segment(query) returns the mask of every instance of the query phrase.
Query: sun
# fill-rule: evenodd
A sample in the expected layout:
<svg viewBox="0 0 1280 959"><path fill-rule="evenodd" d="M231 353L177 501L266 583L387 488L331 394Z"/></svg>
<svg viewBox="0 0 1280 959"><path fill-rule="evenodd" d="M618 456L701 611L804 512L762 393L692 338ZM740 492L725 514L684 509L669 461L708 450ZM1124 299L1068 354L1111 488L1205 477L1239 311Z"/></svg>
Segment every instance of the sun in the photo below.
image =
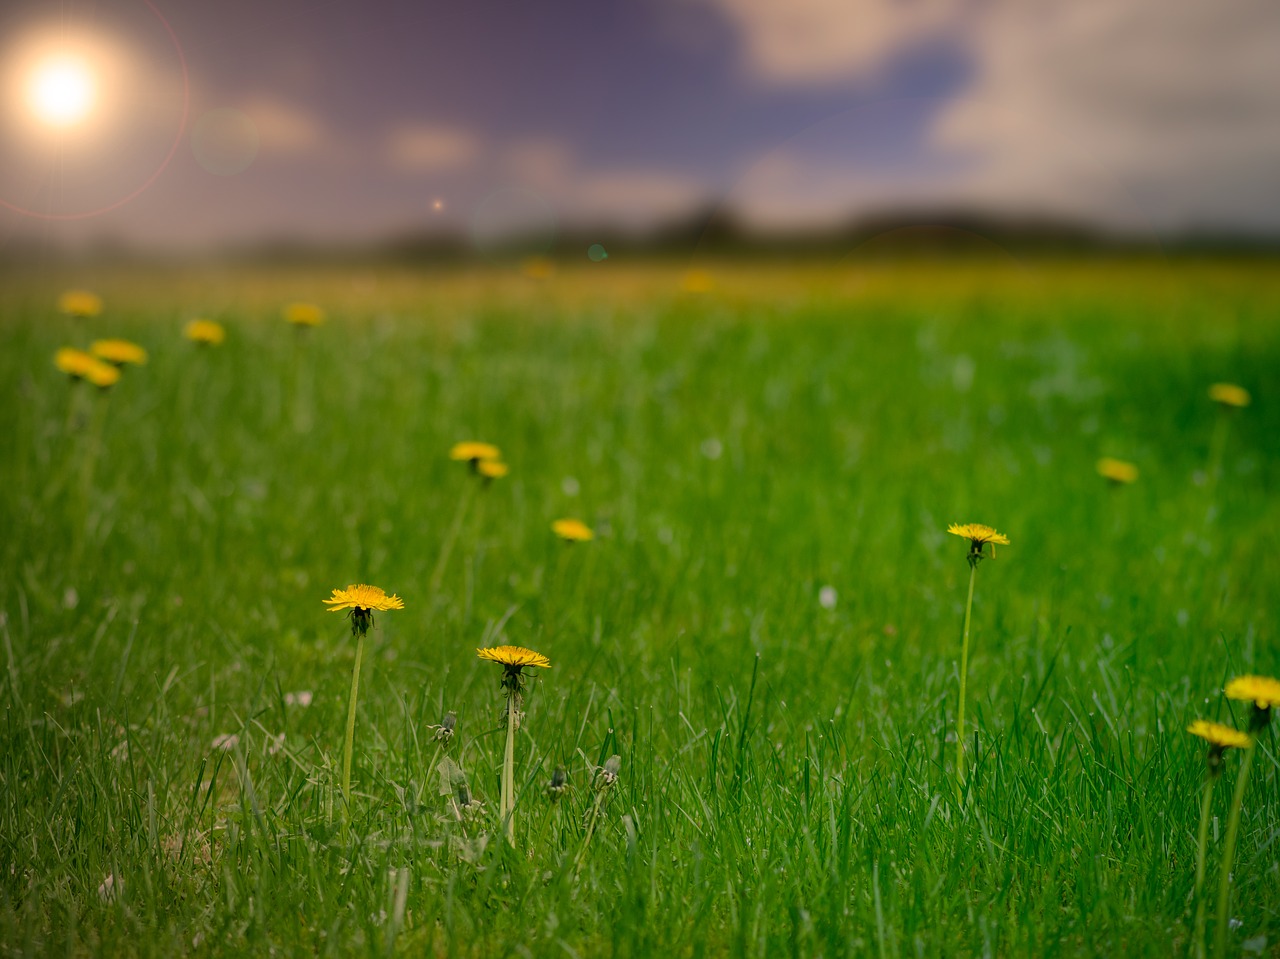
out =
<svg viewBox="0 0 1280 959"><path fill-rule="evenodd" d="M96 98L96 79L88 64L82 59L68 55L59 55L40 61L30 73L27 86L27 100L29 108L39 120L50 126L62 128L75 126L86 118L93 108Z"/></svg>

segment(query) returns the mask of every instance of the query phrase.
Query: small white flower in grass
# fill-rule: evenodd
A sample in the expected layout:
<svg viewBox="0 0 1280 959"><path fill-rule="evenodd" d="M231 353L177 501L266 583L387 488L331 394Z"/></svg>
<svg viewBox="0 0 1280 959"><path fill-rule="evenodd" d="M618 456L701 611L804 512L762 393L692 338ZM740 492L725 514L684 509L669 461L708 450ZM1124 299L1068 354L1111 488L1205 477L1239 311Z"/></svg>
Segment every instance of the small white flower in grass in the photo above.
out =
<svg viewBox="0 0 1280 959"><path fill-rule="evenodd" d="M109 873L98 887L98 895L105 902L113 901L123 889L123 880L117 880L114 875Z"/></svg>
<svg viewBox="0 0 1280 959"><path fill-rule="evenodd" d="M239 738L238 734L221 734L214 739L212 743L212 748L226 751L230 751L236 748L239 744Z"/></svg>
<svg viewBox="0 0 1280 959"><path fill-rule="evenodd" d="M720 458L723 452L723 443L717 438L711 437L706 439L701 443L700 448L702 455L709 460L716 460Z"/></svg>
<svg viewBox="0 0 1280 959"><path fill-rule="evenodd" d="M295 692L289 692L285 694L284 699L286 705L296 705L305 708L311 705L313 698L313 693L309 689Z"/></svg>
<svg viewBox="0 0 1280 959"><path fill-rule="evenodd" d="M562 479L561 488L565 496L573 497L578 495L580 491L580 485L578 480L572 476L566 476Z"/></svg>
<svg viewBox="0 0 1280 959"><path fill-rule="evenodd" d="M284 748L285 738L285 734L283 732L272 738L268 747L268 753L271 755L276 755Z"/></svg>
<svg viewBox="0 0 1280 959"><path fill-rule="evenodd" d="M838 599L838 594L835 588L829 585L824 585L819 592L819 603L822 608L830 610L836 607Z"/></svg>

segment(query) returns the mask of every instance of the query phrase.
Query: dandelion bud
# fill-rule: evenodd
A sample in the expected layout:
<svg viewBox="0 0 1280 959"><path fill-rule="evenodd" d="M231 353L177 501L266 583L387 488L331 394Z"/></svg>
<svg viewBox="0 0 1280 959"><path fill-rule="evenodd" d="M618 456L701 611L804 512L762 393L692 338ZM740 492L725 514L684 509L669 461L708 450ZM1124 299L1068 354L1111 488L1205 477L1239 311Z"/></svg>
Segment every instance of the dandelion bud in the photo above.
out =
<svg viewBox="0 0 1280 959"><path fill-rule="evenodd" d="M452 711L446 714L436 731L435 740L447 746L454 736L456 724L456 714Z"/></svg>
<svg viewBox="0 0 1280 959"><path fill-rule="evenodd" d="M552 802L555 802L562 798L568 787L567 770L562 766L557 766L553 773L551 780L547 787L547 795Z"/></svg>
<svg viewBox="0 0 1280 959"><path fill-rule="evenodd" d="M615 754L608 759L604 765L598 771L596 788L602 791L611 788L618 780L621 764L621 757Z"/></svg>

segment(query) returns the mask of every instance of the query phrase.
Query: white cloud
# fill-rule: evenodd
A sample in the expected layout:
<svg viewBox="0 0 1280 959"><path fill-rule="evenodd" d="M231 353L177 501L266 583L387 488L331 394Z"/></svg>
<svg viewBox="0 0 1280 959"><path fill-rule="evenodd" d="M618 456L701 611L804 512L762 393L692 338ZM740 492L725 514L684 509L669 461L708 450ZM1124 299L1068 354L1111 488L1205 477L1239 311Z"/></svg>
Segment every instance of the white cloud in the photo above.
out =
<svg viewBox="0 0 1280 959"><path fill-rule="evenodd" d="M935 148L966 152L976 160L975 172L957 185L963 194L981 201L1097 217L1128 227L1167 229L1201 224L1280 225L1280 24L1280 8L1271 0L1082 0L1060 4L1039 3L998 5L977 24L972 36L976 73L973 82L943 111L932 133Z"/></svg>
<svg viewBox="0 0 1280 959"><path fill-rule="evenodd" d="M966 5L960 0L701 0L719 10L737 32L746 66L754 76L766 82L784 85L825 84L871 74L907 46L927 38L956 23Z"/></svg>
<svg viewBox="0 0 1280 959"><path fill-rule="evenodd" d="M392 166L403 171L418 173L434 173L459 169L472 162L481 152L481 144L478 138L467 131L449 127L413 124L400 127L390 133L386 145L386 156Z"/></svg>
<svg viewBox="0 0 1280 959"><path fill-rule="evenodd" d="M256 128L261 149L266 152L292 154L314 151L332 146L333 140L327 128L318 117L304 108L273 97L258 96L249 100L241 107L241 111L252 120Z"/></svg>

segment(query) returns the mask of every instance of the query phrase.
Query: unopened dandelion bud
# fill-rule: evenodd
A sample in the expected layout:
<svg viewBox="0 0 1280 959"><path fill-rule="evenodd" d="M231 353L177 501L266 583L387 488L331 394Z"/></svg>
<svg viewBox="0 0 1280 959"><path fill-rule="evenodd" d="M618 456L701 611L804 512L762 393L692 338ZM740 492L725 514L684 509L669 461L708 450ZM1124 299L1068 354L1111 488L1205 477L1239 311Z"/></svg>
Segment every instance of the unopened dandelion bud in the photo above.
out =
<svg viewBox="0 0 1280 959"><path fill-rule="evenodd" d="M598 770L596 786L598 790L606 790L615 785L619 777L621 762L620 756L615 754L608 759L604 765Z"/></svg>
<svg viewBox="0 0 1280 959"><path fill-rule="evenodd" d="M456 714L451 710L443 719L436 731L435 740L447 746L454 736L456 724Z"/></svg>
<svg viewBox="0 0 1280 959"><path fill-rule="evenodd" d="M568 788L568 779L566 769L562 766L557 766L553 773L551 780L547 787L547 794L550 800L555 802L560 800Z"/></svg>
<svg viewBox="0 0 1280 959"><path fill-rule="evenodd" d="M471 804L471 796L467 782L463 780L456 783L456 798L459 806L465 808Z"/></svg>

